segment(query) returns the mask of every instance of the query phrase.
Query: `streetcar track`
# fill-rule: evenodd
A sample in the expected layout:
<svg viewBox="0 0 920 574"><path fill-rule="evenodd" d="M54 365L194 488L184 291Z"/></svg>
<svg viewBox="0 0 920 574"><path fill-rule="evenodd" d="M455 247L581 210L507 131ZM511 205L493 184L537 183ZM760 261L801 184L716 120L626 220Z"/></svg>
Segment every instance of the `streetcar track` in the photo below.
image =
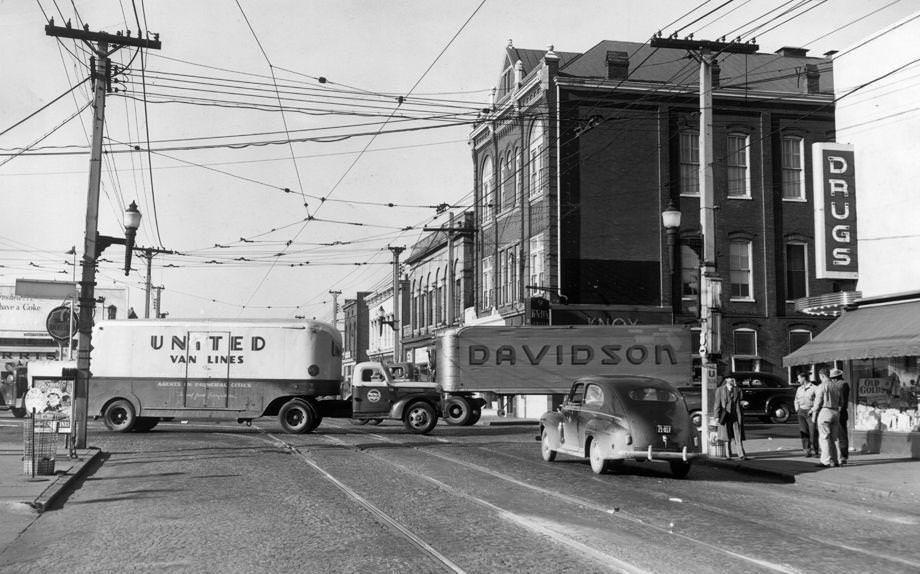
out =
<svg viewBox="0 0 920 574"><path fill-rule="evenodd" d="M679 537L692 545L697 545L712 551L776 572L793 573L799 571L786 566L740 553L651 523L637 516L601 506L586 500L527 483L505 474L487 468L477 464L458 460L420 447L412 446L411 448L423 453L473 470L529 490L560 500L569 504L574 504L603 514L635 523L663 534ZM455 488L451 487L432 477L413 471L398 463L362 449L351 447L358 452L385 462L410 474L446 488L451 493L476 502L502 512L509 512L475 496L460 492ZM356 429L362 434L389 443L399 444L388 437L362 429ZM566 537L568 546L572 546L574 542L580 547L585 545ZM622 562L619 558L604 554L605 558ZM521 523L526 527L535 527L531 521ZM345 446L351 446L336 438L334 441ZM329 435L319 434L329 440ZM426 437L433 440L440 437ZM627 563L621 567L632 566Z"/></svg>

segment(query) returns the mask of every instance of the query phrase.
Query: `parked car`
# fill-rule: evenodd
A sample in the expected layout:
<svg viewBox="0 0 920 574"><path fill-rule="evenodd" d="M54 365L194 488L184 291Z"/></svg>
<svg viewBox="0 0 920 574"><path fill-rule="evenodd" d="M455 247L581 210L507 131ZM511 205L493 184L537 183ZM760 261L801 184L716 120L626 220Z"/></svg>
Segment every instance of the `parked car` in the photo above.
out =
<svg viewBox="0 0 920 574"><path fill-rule="evenodd" d="M560 409L546 413L541 417L540 426L541 456L547 462L554 461L558 452L589 459L592 470L599 474L615 468L625 460L669 462L672 474L681 479L689 472L692 460L698 456L693 449L689 413L683 398L674 386L665 381L649 377L620 375L622 376L587 376L576 379Z"/></svg>
<svg viewBox="0 0 920 574"><path fill-rule="evenodd" d="M757 416L765 422L776 423L785 423L794 420L793 407L796 387L789 385L783 377L774 373L740 371L727 373L725 377L734 377L742 391L742 407L746 415ZM698 382L693 385L677 387L686 400L693 424L699 429L701 422L701 388ZM713 410L714 387L710 391L710 410Z"/></svg>

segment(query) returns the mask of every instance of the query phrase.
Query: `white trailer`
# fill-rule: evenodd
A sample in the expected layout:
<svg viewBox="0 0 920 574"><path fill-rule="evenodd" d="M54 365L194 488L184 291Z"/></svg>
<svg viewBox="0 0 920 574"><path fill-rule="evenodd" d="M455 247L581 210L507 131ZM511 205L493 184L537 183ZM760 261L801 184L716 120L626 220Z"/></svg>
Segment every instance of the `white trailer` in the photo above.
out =
<svg viewBox="0 0 920 574"><path fill-rule="evenodd" d="M579 326L536 326L528 327L472 326L446 331L437 340L435 377L442 394L442 411L448 424L473 424L479 417L484 401L481 395L488 393L503 395L541 395L564 394L570 389L572 380L580 376L617 374L653 376L678 385L687 383L691 374L690 333L685 327L666 325L619 326Z"/></svg>

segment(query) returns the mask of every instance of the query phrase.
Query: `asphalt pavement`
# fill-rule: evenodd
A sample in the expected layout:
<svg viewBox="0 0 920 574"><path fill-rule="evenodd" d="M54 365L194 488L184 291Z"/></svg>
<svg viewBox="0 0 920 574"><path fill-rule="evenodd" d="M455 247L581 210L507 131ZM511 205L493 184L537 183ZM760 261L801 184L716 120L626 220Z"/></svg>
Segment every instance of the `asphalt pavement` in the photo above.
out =
<svg viewBox="0 0 920 574"><path fill-rule="evenodd" d="M739 472L766 476L831 492L858 492L870 505L872 499L891 499L916 504L920 501L920 461L883 454L869 454L851 453L848 465L835 468L821 468L816 457L806 458L797 438L762 436L745 441L747 460L727 459L711 456L702 463ZM102 451L92 447L68 453L62 435L58 447L52 474L33 477L25 472L23 441L14 438L22 435L20 431L0 433L0 514L34 515L54 508L54 504L67 489L103 460ZM536 427L536 421L484 415L479 425L516 425ZM3 426L21 426L21 422L2 413ZM5 533L6 539L0 539L0 546L10 542L16 533Z"/></svg>

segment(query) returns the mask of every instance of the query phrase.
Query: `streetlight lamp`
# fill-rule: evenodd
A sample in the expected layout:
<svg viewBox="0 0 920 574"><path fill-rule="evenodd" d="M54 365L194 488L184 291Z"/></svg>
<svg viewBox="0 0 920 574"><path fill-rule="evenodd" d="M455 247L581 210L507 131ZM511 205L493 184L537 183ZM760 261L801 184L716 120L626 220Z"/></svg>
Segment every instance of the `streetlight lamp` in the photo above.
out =
<svg viewBox="0 0 920 574"><path fill-rule="evenodd" d="M676 253L677 236L681 223L681 211L674 205L673 200L669 200L668 206L662 213L662 224L666 231L668 251L667 257L670 283L670 294L672 313L672 324L681 310L681 295L679 291L676 287L677 283L677 275L678 267Z"/></svg>
<svg viewBox="0 0 920 574"><path fill-rule="evenodd" d="M80 319L78 323L79 335L77 357L77 370L73 396L74 416L73 426L74 432L74 448L81 449L86 447L86 430L88 410L88 391L90 375L90 357L93 320L93 313L96 302L94 290L95 286L96 264L101 253L111 244L125 245L125 276L129 274L136 233L142 216L133 200L124 216L125 238L100 235L96 228L96 210L90 204L87 214L87 223L80 294Z"/></svg>

